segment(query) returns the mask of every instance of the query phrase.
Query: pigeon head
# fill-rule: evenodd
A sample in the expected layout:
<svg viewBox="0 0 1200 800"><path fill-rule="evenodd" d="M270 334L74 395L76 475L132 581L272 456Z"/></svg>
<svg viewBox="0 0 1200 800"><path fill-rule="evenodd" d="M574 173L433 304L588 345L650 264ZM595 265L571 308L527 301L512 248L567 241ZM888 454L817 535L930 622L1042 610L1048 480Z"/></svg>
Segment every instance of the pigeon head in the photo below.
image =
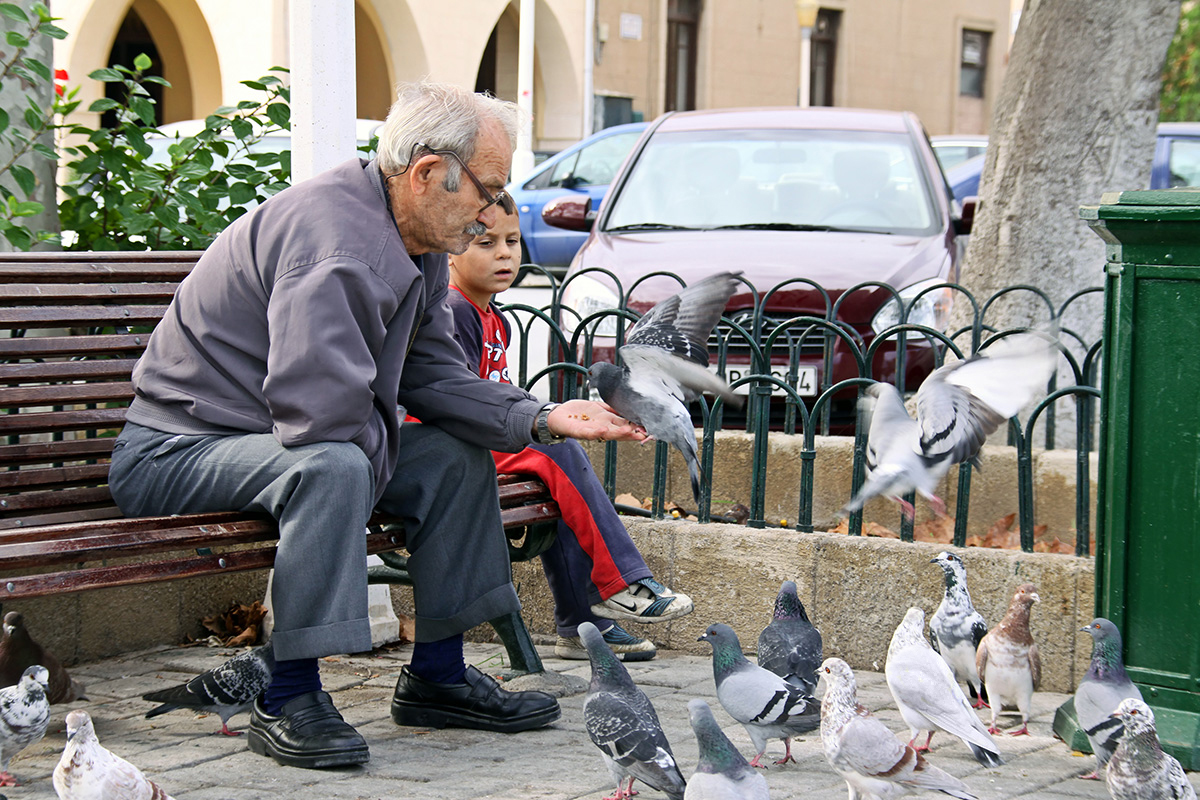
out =
<svg viewBox="0 0 1200 800"><path fill-rule="evenodd" d="M1097 645L1102 642L1115 641L1119 649L1122 641L1120 633L1115 624L1104 618L1097 618L1079 630L1089 633Z"/></svg>
<svg viewBox="0 0 1200 800"><path fill-rule="evenodd" d="M731 627L722 623L714 623L696 641L707 641L713 648L714 675L721 676L726 674L741 662L745 660L738 637Z"/></svg>
<svg viewBox="0 0 1200 800"><path fill-rule="evenodd" d="M937 564L944 572L946 581L948 587L952 586L957 583L963 582L965 575L965 566L961 558L954 554L947 551L944 551L935 558L931 559L931 563Z"/></svg>
<svg viewBox="0 0 1200 800"><path fill-rule="evenodd" d="M824 661L818 671L818 676L826 681L826 694L835 693L848 694L852 699L856 694L856 680L852 670L844 660L832 656Z"/></svg>
<svg viewBox="0 0 1200 800"><path fill-rule="evenodd" d="M798 596L796 583L789 580L782 583L781 588L777 597L773 613L773 620L799 620L808 621L806 611Z"/></svg>
<svg viewBox="0 0 1200 800"><path fill-rule="evenodd" d="M1124 727L1124 738L1155 732L1155 719L1152 709L1141 700L1134 698L1125 698L1110 716L1121 720Z"/></svg>
<svg viewBox="0 0 1200 800"><path fill-rule="evenodd" d="M593 685L600 683L604 684L632 682L627 672L594 624L590 622L582 622L578 628L578 633L588 653L592 669L592 681Z"/></svg>
<svg viewBox="0 0 1200 800"><path fill-rule="evenodd" d="M1091 679L1109 678L1118 680L1125 676L1122 648L1122 638L1120 632L1112 622L1104 618L1097 618L1080 630L1090 634L1093 640L1093 647L1087 675Z"/></svg>
<svg viewBox="0 0 1200 800"><path fill-rule="evenodd" d="M21 683L28 691L36 687L43 692L49 687L49 672L45 667L38 665L34 665L27 668L22 674Z"/></svg>
<svg viewBox="0 0 1200 800"><path fill-rule="evenodd" d="M77 739L84 740L95 737L92 720L86 711L80 710L75 710L67 714L65 721L66 727L66 733L68 741L73 741Z"/></svg>
<svg viewBox="0 0 1200 800"><path fill-rule="evenodd" d="M589 377L589 386L600 394L602 398L610 397L620 381L625 371L620 367L607 362L596 362L590 366L588 371Z"/></svg>
<svg viewBox="0 0 1200 800"><path fill-rule="evenodd" d="M1012 601L1014 605L1023 605L1027 610L1033 603L1040 602L1040 597L1034 584L1030 583L1025 583L1018 587Z"/></svg>
<svg viewBox="0 0 1200 800"><path fill-rule="evenodd" d="M3 631L4 635L9 637L13 636L16 631L24 631L24 627L23 616L18 612L13 611L6 614L3 623Z"/></svg>
<svg viewBox="0 0 1200 800"><path fill-rule="evenodd" d="M689 720L697 738L699 753L697 772L713 774L749 768L748 763L723 732L716 721L709 705L702 699L696 698L688 702Z"/></svg>
<svg viewBox="0 0 1200 800"><path fill-rule="evenodd" d="M919 608L913 607L908 609L904 618L893 634L889 648L889 655L895 650L919 644L924 643L925 612Z"/></svg>

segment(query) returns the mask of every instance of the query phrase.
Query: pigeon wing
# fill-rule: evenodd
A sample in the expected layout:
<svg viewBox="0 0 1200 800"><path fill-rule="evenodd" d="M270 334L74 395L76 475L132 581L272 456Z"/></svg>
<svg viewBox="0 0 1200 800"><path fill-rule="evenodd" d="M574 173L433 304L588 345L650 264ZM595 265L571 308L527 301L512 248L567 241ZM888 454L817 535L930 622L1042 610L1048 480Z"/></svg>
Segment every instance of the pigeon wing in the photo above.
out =
<svg viewBox="0 0 1200 800"><path fill-rule="evenodd" d="M980 614L977 613L973 615L971 626L971 633L973 645L977 650L988 630L986 622Z"/></svg>
<svg viewBox="0 0 1200 800"><path fill-rule="evenodd" d="M908 413L897 389L890 384L876 383L869 388L862 402L870 417L867 447L867 467L872 471L877 468L890 443L907 438L911 438L917 424Z"/></svg>
<svg viewBox="0 0 1200 800"><path fill-rule="evenodd" d="M672 387L671 393L683 403L689 403L703 393L718 395L730 402L741 404L741 398L730 390L727 383L717 375L694 361L679 356L670 351L644 343L636 343L623 346L619 351L635 382L642 376L654 375Z"/></svg>
<svg viewBox="0 0 1200 800"><path fill-rule="evenodd" d="M642 692L620 692L600 691L588 695L584 705L584 719L587 732L598 748L629 774L653 787L666 791L668 787L677 787L681 792L684 783L653 707Z"/></svg>
<svg viewBox="0 0 1200 800"><path fill-rule="evenodd" d="M1028 659L1033 688L1037 688L1040 684L1041 672L1041 666L1039 649L1036 643L1032 643L1029 648Z"/></svg>
<svg viewBox="0 0 1200 800"><path fill-rule="evenodd" d="M839 739L838 760L843 764L859 774L893 780L902 780L905 773L910 773L917 754L898 739L883 723L871 716L853 716L841 730Z"/></svg>
<svg viewBox="0 0 1200 800"><path fill-rule="evenodd" d="M897 700L922 715L943 731L992 753L998 753L996 746L965 697L945 660L928 648L911 646L889 654L888 662L889 684Z"/></svg>
<svg viewBox="0 0 1200 800"><path fill-rule="evenodd" d="M646 345L665 350L680 358L691 361L703 368L709 365L707 340L715 327L726 305L736 289L740 273L722 272L699 281L657 304L634 324L626 338L627 344Z"/></svg>

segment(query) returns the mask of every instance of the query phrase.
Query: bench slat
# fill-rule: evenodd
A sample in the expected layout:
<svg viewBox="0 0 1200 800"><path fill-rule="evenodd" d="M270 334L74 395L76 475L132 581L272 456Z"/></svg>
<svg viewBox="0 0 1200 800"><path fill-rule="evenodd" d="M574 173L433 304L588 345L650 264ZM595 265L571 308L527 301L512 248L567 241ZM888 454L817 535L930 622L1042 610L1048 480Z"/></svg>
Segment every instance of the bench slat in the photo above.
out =
<svg viewBox="0 0 1200 800"><path fill-rule="evenodd" d="M11 388L0 388L0 409L26 408L36 406L52 406L123 401L127 404L133 397L132 385L128 381L114 383L87 383L53 384L41 386L26 386Z"/></svg>
<svg viewBox="0 0 1200 800"><path fill-rule="evenodd" d="M106 408L56 412L30 412L18 414L0 415L0 435L17 435L33 433L74 431L90 429L119 429L124 426L125 408Z"/></svg>
<svg viewBox="0 0 1200 800"><path fill-rule="evenodd" d="M48 329L80 327L151 326L161 320L166 311L167 305L126 305L116 306L88 305L70 306L36 306L0 307L0 328L11 329Z"/></svg>
<svg viewBox="0 0 1200 800"><path fill-rule="evenodd" d="M155 303L165 305L171 301L178 283L172 282L141 283L34 284L0 284L0 305L11 306L69 304L110 304L117 299L127 303Z"/></svg>
<svg viewBox="0 0 1200 800"><path fill-rule="evenodd" d="M58 487L102 484L107 482L108 463L52 467L47 467L0 472L0 491L27 490L42 488L47 486Z"/></svg>
<svg viewBox="0 0 1200 800"><path fill-rule="evenodd" d="M0 445L0 464L11 465L22 465L52 463L97 458L105 458L111 453L114 437L96 437L92 438L58 441Z"/></svg>
<svg viewBox="0 0 1200 800"><path fill-rule="evenodd" d="M43 362L39 363L7 364L0 365L0 384L42 383L56 381L66 381L118 379L130 379L137 358L105 358L99 359Z"/></svg>
<svg viewBox="0 0 1200 800"><path fill-rule="evenodd" d="M31 359L64 356L79 356L139 353L147 346L151 333L134 333L72 336L0 338L0 360Z"/></svg>

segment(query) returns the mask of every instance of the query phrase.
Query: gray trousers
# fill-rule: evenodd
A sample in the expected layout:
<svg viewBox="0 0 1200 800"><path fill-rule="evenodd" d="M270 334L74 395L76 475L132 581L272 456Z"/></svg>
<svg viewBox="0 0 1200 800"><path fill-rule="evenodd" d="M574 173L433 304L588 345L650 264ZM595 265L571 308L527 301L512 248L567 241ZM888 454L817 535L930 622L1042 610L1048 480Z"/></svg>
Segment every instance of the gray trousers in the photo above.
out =
<svg viewBox="0 0 1200 800"><path fill-rule="evenodd" d="M367 599L365 529L374 496L374 475L366 456L352 443L321 443L287 448L269 434L226 435L175 435L129 423L115 442L109 478L112 494L123 513L132 516L196 513L227 510L265 512L277 519L280 531L271 599L275 621L272 642L277 659L313 658L337 653L360 652L371 649ZM415 604L417 641L434 641L458 634L486 621L521 609L514 589L500 514L493 461L488 450L463 442L430 425L403 424L398 466L377 507L404 520Z"/></svg>

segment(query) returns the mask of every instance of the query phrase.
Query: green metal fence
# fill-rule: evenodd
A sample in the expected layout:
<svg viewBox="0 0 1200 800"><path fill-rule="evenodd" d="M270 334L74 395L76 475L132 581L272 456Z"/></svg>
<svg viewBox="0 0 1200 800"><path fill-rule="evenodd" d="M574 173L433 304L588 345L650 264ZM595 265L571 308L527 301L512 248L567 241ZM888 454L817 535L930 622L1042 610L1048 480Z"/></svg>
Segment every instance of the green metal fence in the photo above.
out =
<svg viewBox="0 0 1200 800"><path fill-rule="evenodd" d="M720 375L741 374L730 386L747 391L744 412L727 407L723 400L697 402L692 414L703 433L700 456L703 477L711 478L717 431L743 429L754 438L748 526L765 527L766 468L768 432L802 437L800 495L794 529L813 532L812 501L817 460L816 435L842 434L854 437L852 485L846 487L848 499L865 481L866 429L855 412L862 390L877 378L891 381L903 392L915 391L921 377L944 362L948 355L963 359L1024 328L998 330L989 320L1003 306L1019 305L1036 326L1056 328L1060 344L1059 370L1047 387L1047 394L1023 421L1014 418L1008 425L1008 443L1016 449L1021 549L1032 552L1034 541L1034 449L1053 449L1059 434L1056 424L1064 404L1074 404L1076 555L1089 555L1090 462L1099 394L1100 340L1090 341L1076 323L1099 319L1103 288L1084 288L1057 305L1047 293L1029 284L1006 287L981 302L962 286L951 282L930 286L906 303L891 286L866 282L835 294L806 279L791 279L760 294L747 284L754 306L723 318L710 342L710 358ZM594 360L614 360L628 326L640 313L626 301L646 279L665 276L684 282L670 273L653 273L625 289L610 272L592 269L567 279L573 281L597 272L616 288L617 306L583 313L562 302L566 286L548 273L552 301L542 308L516 304L504 307L520 334L521 347L509 357L518 383L528 388L547 380L555 400L586 396L587 367ZM908 321L909 315L925 294L949 291L957 308L970 308L969 323L948 332ZM883 292L897 304L897 323L875 333L865 321L846 322L844 308L858 292ZM781 318L769 312L773 297L798 286L818 296L825 313ZM959 469L953 544L966 545L972 470ZM656 445L650 515L664 517L668 448L661 442ZM541 325L549 332L549 365L531 374L530 334ZM607 443L603 479L610 496L615 496L617 444ZM722 518L711 510L711 481L705 479L697 516L702 523ZM807 395L796 390L805 366L815 366L818 382ZM900 539L913 541L913 520L901 517ZM862 535L862 510L849 517L849 533Z"/></svg>

